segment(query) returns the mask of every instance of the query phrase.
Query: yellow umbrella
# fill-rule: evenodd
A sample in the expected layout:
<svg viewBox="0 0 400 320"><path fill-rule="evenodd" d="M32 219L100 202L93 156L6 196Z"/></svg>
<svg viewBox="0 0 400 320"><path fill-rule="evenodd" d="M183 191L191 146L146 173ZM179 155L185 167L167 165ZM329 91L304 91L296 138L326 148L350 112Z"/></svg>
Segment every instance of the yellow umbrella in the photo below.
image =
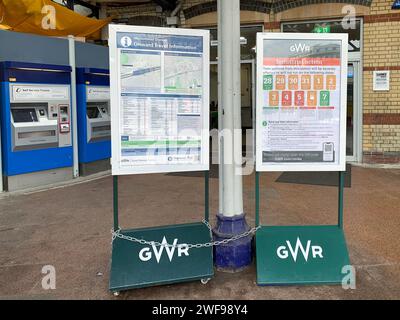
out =
<svg viewBox="0 0 400 320"><path fill-rule="evenodd" d="M0 29L6 29L14 31L50 36L64 36L73 35L77 37L83 37L91 39L99 39L101 34L101 29L111 21L111 18L101 20L85 17L49 0L0 0Z"/></svg>

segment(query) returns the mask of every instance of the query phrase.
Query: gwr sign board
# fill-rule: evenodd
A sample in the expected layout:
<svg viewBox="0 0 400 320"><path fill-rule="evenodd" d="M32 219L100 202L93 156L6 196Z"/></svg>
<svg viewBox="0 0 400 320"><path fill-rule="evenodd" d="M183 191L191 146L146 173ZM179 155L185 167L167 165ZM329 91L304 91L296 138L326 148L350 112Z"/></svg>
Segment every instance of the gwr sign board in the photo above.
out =
<svg viewBox="0 0 400 320"><path fill-rule="evenodd" d="M110 55L112 139L112 175L191 171L206 171L209 167L209 31L200 30L112 25L110 31Z"/></svg>
<svg viewBox="0 0 400 320"><path fill-rule="evenodd" d="M119 230L118 217L118 175L195 171L206 171L205 220L208 220L209 123L209 31L172 28L161 28L115 25L110 25L110 57L112 152L112 173L114 177L114 237L112 247L110 290L116 292L127 289L199 279L209 279L213 274L213 264L212 247L192 248L190 244L208 243L212 240L209 228L202 222L192 224L163 226L132 230Z"/></svg>
<svg viewBox="0 0 400 320"><path fill-rule="evenodd" d="M213 274L212 248L189 248L187 244L196 243L205 243L210 241L210 231L204 224L199 223L184 225L123 231L124 236L132 236L141 239L150 239L163 245L134 243L121 239L115 239L113 242L111 275L110 280L110 290L115 291L126 289L173 283L180 281L185 281L210 278ZM168 244L173 246L166 246Z"/></svg>
<svg viewBox="0 0 400 320"><path fill-rule="evenodd" d="M266 33L257 35L257 80L256 143L257 171L345 171L346 157L346 117L347 63L347 34L311 34Z"/></svg>
<svg viewBox="0 0 400 320"><path fill-rule="evenodd" d="M259 174L263 171L340 171L339 196L339 222L337 226L264 226L256 233L257 275L258 285L291 284L341 283L346 276L343 272L349 264L348 252L342 227L344 171L346 164L346 130L347 48L348 34L260 33L257 37L257 96L256 121L256 221L259 222Z"/></svg>
<svg viewBox="0 0 400 320"><path fill-rule="evenodd" d="M350 265L346 243L343 230L336 226L271 226L261 228L256 235L257 275L257 282L259 285L298 284L339 284L343 282L348 274Z"/></svg>

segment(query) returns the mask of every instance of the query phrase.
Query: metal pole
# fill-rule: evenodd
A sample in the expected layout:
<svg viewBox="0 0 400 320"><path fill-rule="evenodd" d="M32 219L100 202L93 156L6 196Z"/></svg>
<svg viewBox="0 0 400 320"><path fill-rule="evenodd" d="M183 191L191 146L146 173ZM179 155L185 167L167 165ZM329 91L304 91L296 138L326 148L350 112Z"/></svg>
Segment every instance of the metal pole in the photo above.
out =
<svg viewBox="0 0 400 320"><path fill-rule="evenodd" d="M205 177L205 213L205 219L208 223L209 219L209 171L205 171L204 173Z"/></svg>
<svg viewBox="0 0 400 320"><path fill-rule="evenodd" d="M260 173L256 171L255 174L255 225L257 228L260 224L259 218L259 214L260 200L259 198L260 194L259 189L260 181L259 183L260 177Z"/></svg>
<svg viewBox="0 0 400 320"><path fill-rule="evenodd" d="M252 155L253 159L252 160L253 166L255 166L256 152L255 146L256 140L255 130L256 126L256 116L255 118L256 112L256 76L255 59L253 59L251 64L252 68L252 75L251 79L252 91Z"/></svg>
<svg viewBox="0 0 400 320"><path fill-rule="evenodd" d="M113 211L114 227L114 231L117 231L119 228L119 215L118 196L118 176L113 176Z"/></svg>
<svg viewBox="0 0 400 320"><path fill-rule="evenodd" d="M218 12L219 48L218 52L219 62L219 73L221 77L219 88L221 95L220 107L222 111L219 115L221 118L222 128L227 134L223 140L221 153L222 152L223 157L222 169L223 173L219 181L222 191L222 212L220 212L223 216L230 217L243 214L242 181L241 170L242 148L242 137L241 133L235 135L235 130L241 130L241 93L240 70L240 7L239 0L218 0Z"/></svg>
<svg viewBox="0 0 400 320"><path fill-rule="evenodd" d="M72 125L73 147L73 177L75 178L79 177L79 168L78 141L77 118L77 114L76 91L76 71L75 48L75 40L74 36L68 36L69 46L69 63L72 69L71 76L71 101Z"/></svg>
<svg viewBox="0 0 400 320"><path fill-rule="evenodd" d="M218 144L219 152L218 156L219 156L218 170L219 180L219 213L222 213L224 211L223 202L224 196L223 189L224 172L223 168L224 158L223 149L224 151L223 142L223 137L219 134ZM220 134L223 127L222 114L223 116L222 97L221 91L222 75L220 57L217 56L217 61L218 83L218 130ZM221 28L218 27L217 31L218 47L218 54L220 51ZM220 24L220 11L218 6L218 24ZM217 4L219 5L219 1Z"/></svg>
<svg viewBox="0 0 400 320"><path fill-rule="evenodd" d="M242 139L241 116L241 90L240 39L240 0L218 0L218 42L219 104L219 120L220 140L220 161L219 191L219 213L217 217L217 226L213 229L215 240L227 239L246 232L250 229L246 222L243 206L242 163ZM251 246L252 236L249 236L225 245L216 246L215 251L215 263L218 269L232 272L239 271L251 264L252 257Z"/></svg>
<svg viewBox="0 0 400 320"><path fill-rule="evenodd" d="M2 159L2 146L1 135L2 137L1 132L1 123L0 126L0 193L4 191L3 180L3 176Z"/></svg>
<svg viewBox="0 0 400 320"><path fill-rule="evenodd" d="M339 172L339 189L338 194L339 192L338 201L338 224L339 228L343 229L343 203L344 185L344 178L345 172Z"/></svg>

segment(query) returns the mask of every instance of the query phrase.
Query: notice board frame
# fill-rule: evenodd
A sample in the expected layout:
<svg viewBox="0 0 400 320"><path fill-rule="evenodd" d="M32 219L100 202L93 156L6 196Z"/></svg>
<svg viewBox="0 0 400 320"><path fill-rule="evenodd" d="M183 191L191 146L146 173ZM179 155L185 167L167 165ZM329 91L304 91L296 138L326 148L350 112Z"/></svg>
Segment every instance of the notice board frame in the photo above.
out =
<svg viewBox="0 0 400 320"><path fill-rule="evenodd" d="M343 284L346 275L342 270L351 270L343 267L351 267L343 226L344 196L344 181L346 166L346 103L347 85L345 81L347 77L347 34L268 33L257 33L257 77L256 84L257 88L256 121L256 161L255 184L255 225L260 228L255 236L256 250L257 284L261 286L268 285L299 285L322 284ZM280 164L264 166L262 162L261 133L261 114L263 106L263 62L264 54L263 39L281 39L311 40L318 39L341 40L341 67L340 126L340 159L338 165L323 165L302 163ZM262 225L260 221L260 177L263 172L275 172L278 171L331 171L338 172L338 220L337 225L280 226ZM311 249L304 251L300 248L295 255L294 246L303 245L305 240L308 245L317 244L319 248L323 248L320 255L311 255ZM279 248L286 248L284 254L279 257L278 253ZM355 274L350 275L354 280Z"/></svg>
<svg viewBox="0 0 400 320"><path fill-rule="evenodd" d="M209 166L209 157L208 153L209 147L209 58L210 51L209 44L210 35L208 30L176 28L149 27L137 26L115 25L111 24L109 27L110 69L111 108L112 148L112 175L119 175L141 174L152 173L168 173L181 172L204 171L208 170ZM150 34L176 36L203 37L203 42L202 46L203 50L202 54L203 58L202 68L202 130L201 153L201 164L162 164L144 165L132 167L122 167L120 160L121 149L120 118L121 96L121 84L119 59L118 55L119 51L117 44L117 33Z"/></svg>
<svg viewBox="0 0 400 320"><path fill-rule="evenodd" d="M110 61L112 152L113 197L113 232L112 251L109 290L118 296L120 291L151 286L198 280L205 284L214 276L213 260L213 250L211 246L205 246L188 249L188 254L179 255L180 244L207 243L212 242L212 235L208 225L209 217L209 30L202 30L116 25L109 25L110 44ZM202 116L202 160L200 164L196 165L179 164L175 165L146 165L133 168L120 168L120 146L121 142L120 127L120 78L117 39L117 32L130 33L202 37L203 56L202 97L203 101L201 106ZM119 176L138 174L146 174L184 172L204 171L204 217L202 221L187 224L160 226L139 229L121 230L119 220ZM177 243L175 248L157 247L155 242L167 241L171 245L173 240ZM146 252L145 260L141 259L140 252ZM178 258L174 257L173 249L178 253ZM132 239L145 241L146 245Z"/></svg>
<svg viewBox="0 0 400 320"><path fill-rule="evenodd" d="M348 34L329 34L295 33L275 33L267 32L265 33L257 33L257 60L256 75L257 79L256 84L256 171L272 172L275 171L346 171L346 140L347 90L347 85L346 81L347 77L348 49ZM300 163L287 163L263 165L262 158L262 150L261 146L262 140L262 127L261 116L263 104L263 81L260 81L260 76L262 79L264 65L263 61L264 55L264 40L332 40L341 41L341 72L340 95L340 129L339 163L337 164Z"/></svg>

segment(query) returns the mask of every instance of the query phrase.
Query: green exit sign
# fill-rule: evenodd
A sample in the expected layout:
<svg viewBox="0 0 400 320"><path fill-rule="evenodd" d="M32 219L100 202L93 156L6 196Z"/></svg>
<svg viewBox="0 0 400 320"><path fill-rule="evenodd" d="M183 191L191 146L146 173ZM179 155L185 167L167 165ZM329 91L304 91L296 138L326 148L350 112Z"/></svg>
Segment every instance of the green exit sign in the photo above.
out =
<svg viewBox="0 0 400 320"><path fill-rule="evenodd" d="M322 25L324 26L319 25L315 25L315 26L312 32L317 33L330 33L331 29L330 25Z"/></svg>

